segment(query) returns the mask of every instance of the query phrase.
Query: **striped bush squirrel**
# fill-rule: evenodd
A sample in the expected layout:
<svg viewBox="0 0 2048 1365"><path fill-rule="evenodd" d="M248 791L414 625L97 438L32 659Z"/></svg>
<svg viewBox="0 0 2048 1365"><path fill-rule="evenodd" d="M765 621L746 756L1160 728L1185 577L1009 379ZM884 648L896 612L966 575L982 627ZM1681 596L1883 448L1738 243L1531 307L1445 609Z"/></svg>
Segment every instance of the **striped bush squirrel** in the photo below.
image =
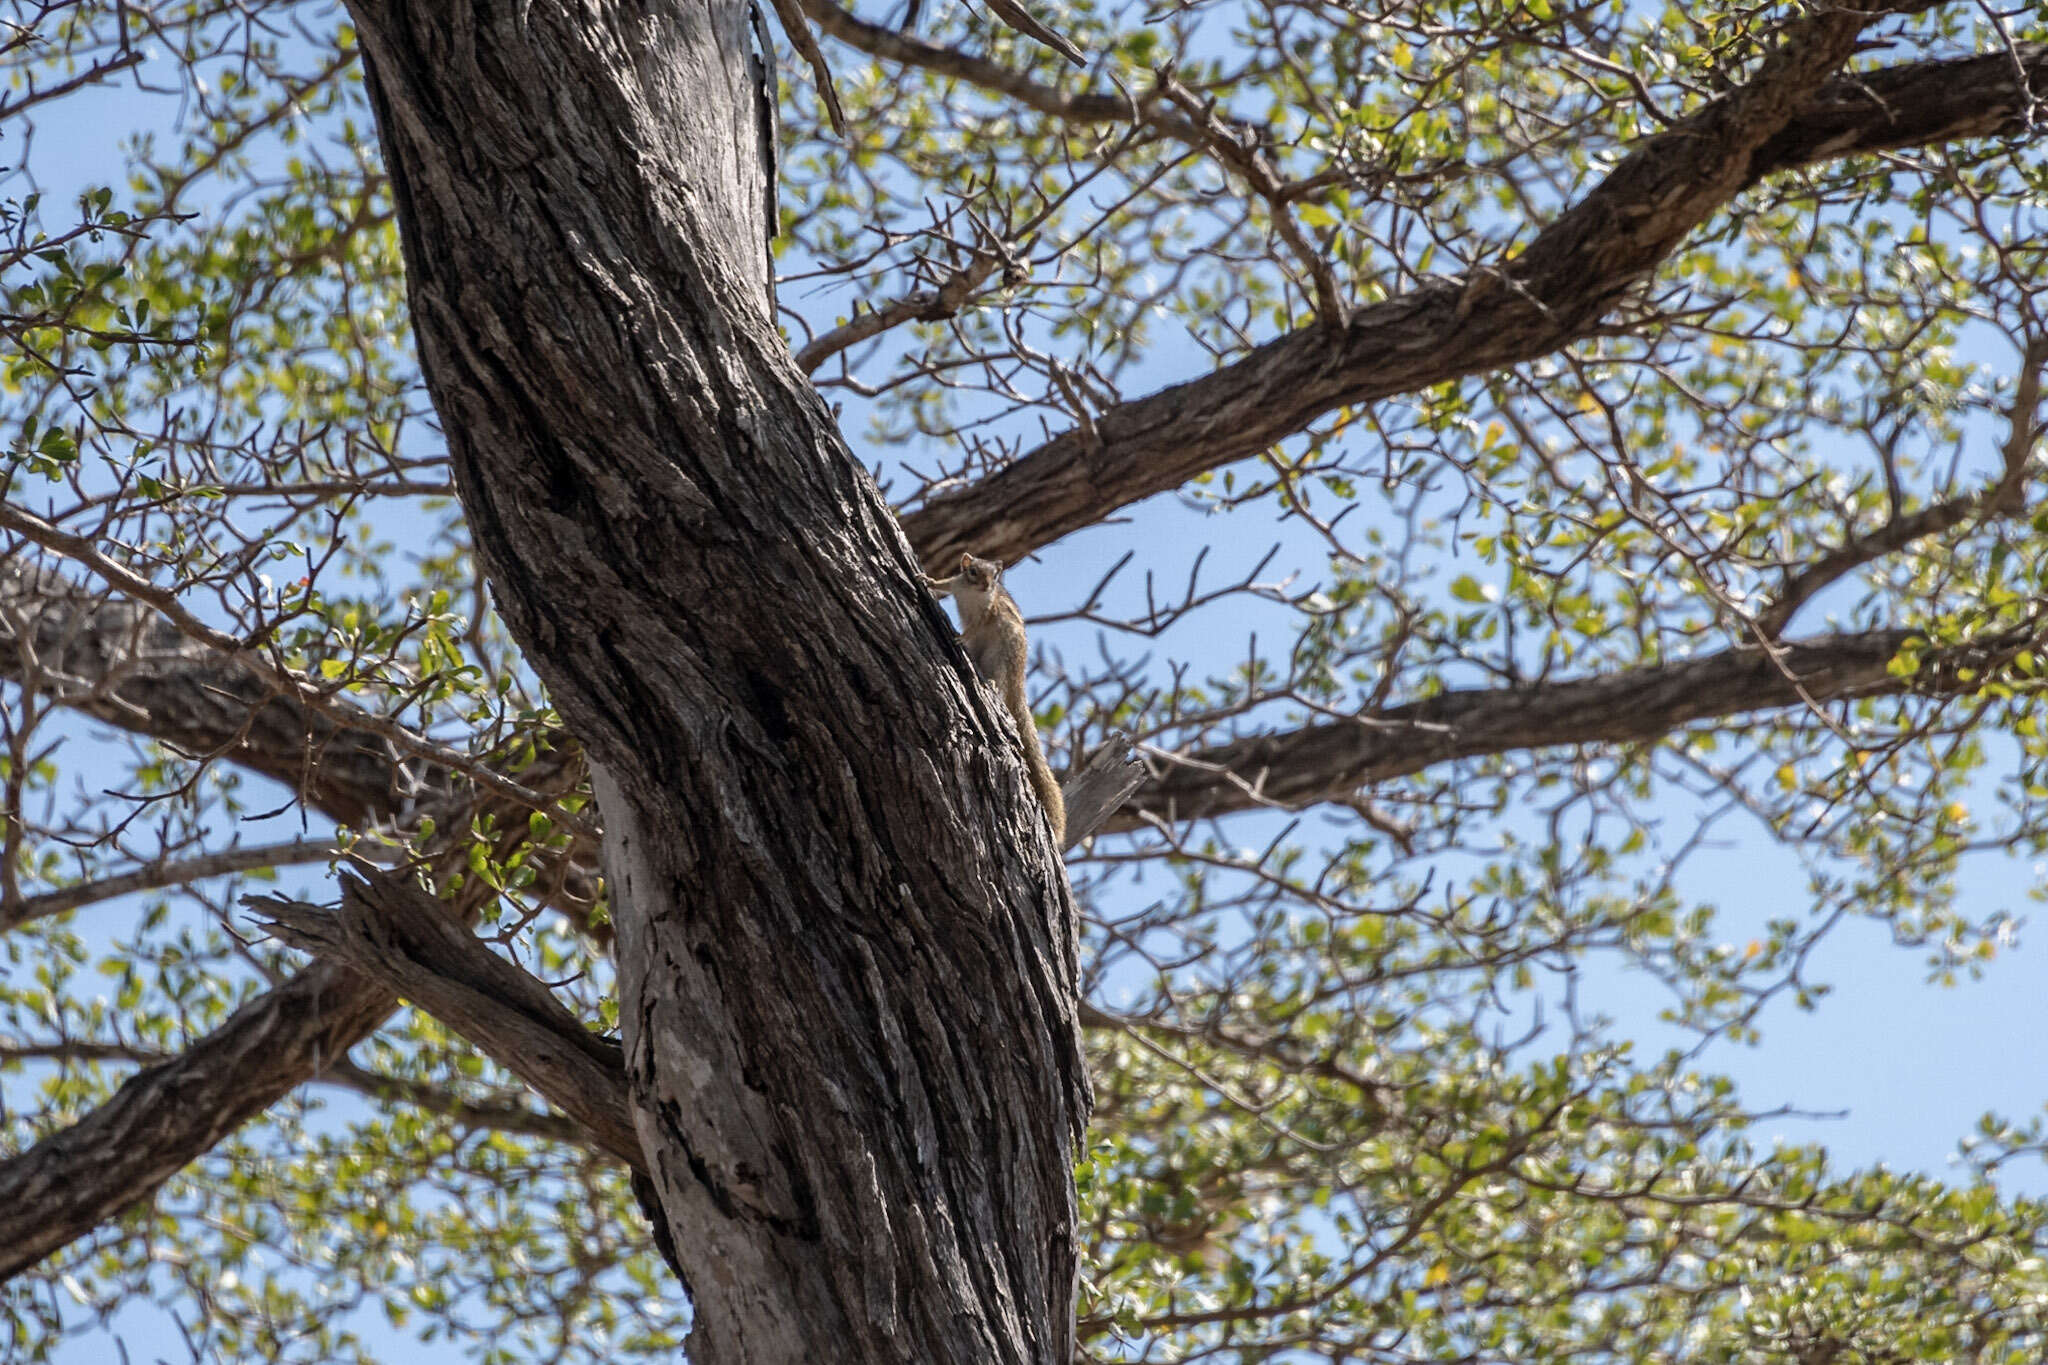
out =
<svg viewBox="0 0 2048 1365"><path fill-rule="evenodd" d="M959 606L962 627L959 639L979 679L996 687L1018 730L1021 749L1035 789L1049 818L1057 848L1064 845L1065 813L1060 787L1041 749L1026 691L1027 647L1023 618L1015 601L1002 584L1000 563L962 554L957 573L943 580L924 577L925 585L937 595L954 597Z"/></svg>

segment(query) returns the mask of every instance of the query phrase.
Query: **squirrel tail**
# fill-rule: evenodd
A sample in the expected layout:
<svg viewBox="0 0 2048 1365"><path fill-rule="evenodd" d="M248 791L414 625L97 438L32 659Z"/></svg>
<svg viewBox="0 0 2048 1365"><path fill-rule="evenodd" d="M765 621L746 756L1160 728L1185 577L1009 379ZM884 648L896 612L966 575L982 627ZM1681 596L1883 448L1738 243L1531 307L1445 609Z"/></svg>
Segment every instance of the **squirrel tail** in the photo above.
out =
<svg viewBox="0 0 2048 1365"><path fill-rule="evenodd" d="M1048 816L1058 849L1064 849L1066 819L1062 792L1059 784L1044 757L1036 737L1033 733L1027 741L1029 750L1027 761L1030 767L1033 784Z"/></svg>
<svg viewBox="0 0 2048 1365"><path fill-rule="evenodd" d="M1030 708L1020 683L1015 697L1006 698L1019 729L1024 758L1034 788L1045 810L1055 837L1056 848L1064 850L1065 841L1065 810L1061 788L1044 755Z"/></svg>

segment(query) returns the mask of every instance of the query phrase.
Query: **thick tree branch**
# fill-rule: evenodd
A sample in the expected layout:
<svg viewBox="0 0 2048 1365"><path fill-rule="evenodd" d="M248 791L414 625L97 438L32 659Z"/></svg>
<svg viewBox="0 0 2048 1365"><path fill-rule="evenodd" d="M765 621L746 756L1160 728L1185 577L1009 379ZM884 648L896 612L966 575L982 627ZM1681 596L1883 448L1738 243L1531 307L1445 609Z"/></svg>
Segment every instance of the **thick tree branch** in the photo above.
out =
<svg viewBox="0 0 2048 1365"><path fill-rule="evenodd" d="M633 1125L620 1045L587 1031L537 978L495 954L403 873L356 874L340 873L341 903L333 911L274 896L247 896L243 903L267 919L278 936L293 946L374 974L380 984L434 1016L513 1072L591 1136L600 1148L627 1165L644 1164Z"/></svg>
<svg viewBox="0 0 2048 1365"><path fill-rule="evenodd" d="M1820 86L1779 133L1766 141L1757 153L1754 178L1843 157L2041 131L2028 121L2038 101L2048 93L2048 43L2017 44L2015 50L1898 64L1840 76Z"/></svg>
<svg viewBox="0 0 2048 1365"><path fill-rule="evenodd" d="M245 1006L177 1059L141 1069L85 1118L0 1164L0 1282L19 1273L150 1195L180 1170L328 1065L380 1023L398 1004L389 992L337 966L319 963Z"/></svg>
<svg viewBox="0 0 2048 1365"><path fill-rule="evenodd" d="M1886 668L1916 633L1895 629L1786 642L1772 656L1757 648L1737 648L1691 660L1583 679L1506 688L1456 690L1342 721L1328 721L1159 760L1157 773L1106 826L1111 831L1135 828L1150 820L1180 821L1260 808L1292 809L1347 797L1370 783L1413 774L1438 763L1571 744L1620 744L1658 740L1690 724L1854 698L1971 691L2021 649L2038 648L2047 632L2037 627L2007 631L1960 646L1925 651L1917 674L1897 677ZM1957 670L1970 670L1973 681L1963 682Z"/></svg>
<svg viewBox="0 0 2048 1365"><path fill-rule="evenodd" d="M1364 785L1418 772L1436 763L1556 745L1653 741L1692 723L1806 706L1806 701L1943 691L1960 666L1988 669L2035 638L2028 632L1930 654L1914 678L1896 678L1885 668L1913 632L1890 630L1790 642L1777 663L1749 648L1607 676L1517 688L1455 691L1348 721L1325 723L1201 751L1163 765L1102 828L1114 833L1153 820L1182 820L1271 807L1293 808L1346 797ZM296 1085L311 1078L384 1018L398 992L324 961L252 1005L177 1060L141 1073L89 1118L0 1169L0 1278L27 1267L140 1197ZM1113 747L1100 753L1067 788L1075 842L1087 836L1098 801L1082 796L1091 783L1127 784L1136 777ZM429 1013L441 1014L431 987L414 982L406 987ZM471 1038L507 1064L493 1040L505 1029L479 1028Z"/></svg>
<svg viewBox="0 0 2048 1365"><path fill-rule="evenodd" d="M437 1086L406 1078L379 1075L345 1058L329 1067L317 1078L320 1082L372 1098L398 1101L454 1120L466 1127L512 1133L602 1150L592 1130L562 1115L540 1111L515 1103L477 1102ZM0 1061L109 1062L157 1065L174 1059L159 1052L128 1045L80 1041L0 1047ZM393 992L398 988L387 978L382 983Z"/></svg>
<svg viewBox="0 0 2048 1365"><path fill-rule="evenodd" d="M397 1009L398 998L383 985L323 961L247 1004L175 1059L138 1071L89 1115L0 1164L0 1282L23 1271L153 1193L178 1171L338 1059ZM558 797L577 786L582 776L581 754L567 745L545 753L520 775L528 784ZM525 809L492 797L473 813L495 817L497 858L508 857L527 837ZM428 870L437 880L466 862L469 824L458 823ZM444 912L465 923L493 894L482 878L474 878Z"/></svg>
<svg viewBox="0 0 2048 1365"><path fill-rule="evenodd" d="M2048 97L2048 43L2022 43L2007 51L1896 64L1833 77L1818 88L1760 153L1758 175L1851 155L2027 132L2030 101ZM863 20L828 0L803 0L804 8L820 30L871 57L962 81L1046 116L1082 126L1121 123L1132 118L1132 102L1124 93L1071 90L1046 84L980 54L928 42L896 28ZM1200 127L1164 108L1155 90L1141 95L1140 111L1146 122L1196 148L1204 142ZM2027 77L2024 89L2016 78L2016 68Z"/></svg>
<svg viewBox="0 0 2048 1365"><path fill-rule="evenodd" d="M965 551L1010 562L1141 499L1176 487L1198 474L1263 452L1332 411L1535 359L1594 333L1615 304L1733 195L1773 173L1840 156L2020 131L2036 93L2048 88L2048 44L2021 49L2029 86L2022 89L2008 53L1918 63L1828 79L1873 15L1832 7L1792 26L1786 41L1750 82L1639 145L1614 171L1504 266L1433 284L1356 312L1339 336L1320 325L1284 335L1211 374L1098 413L1089 429L1064 432L974 485L937 497L903 522L927 569L949 562Z"/></svg>
<svg viewBox="0 0 2048 1365"><path fill-rule="evenodd" d="M323 718L235 668L230 657L186 638L149 608L86 589L54 573L17 561L0 566L0 676L55 691L69 705L103 722L165 742L182 752L228 759L291 786L311 807L353 824L387 822L406 807L445 798L460 784L455 775L428 762L408 763L376 737ZM1760 173L1859 152L2013 132L2024 112L2007 53L1922 62L1835 78L1824 85L1760 154ZM870 24L815 0L808 8L824 30L871 54L966 78L1050 113L1095 122L1129 117L1129 104L1119 96L1059 96L1015 88L1024 80L1000 67ZM1046 539L996 516L975 529L949 501L910 518L913 544L921 561L930 563L953 553L955 533L1013 559ZM1315 346L1314 336L1282 339L1192 388L1251 366L1269 371L1279 384L1288 364L1260 364L1267 351ZM2048 92L2048 44L2023 44L2019 50L2036 92ZM1063 436L1012 469L1061 446ZM1255 452L1244 447L1216 462Z"/></svg>
<svg viewBox="0 0 2048 1365"><path fill-rule="evenodd" d="M310 808L355 826L389 823L401 810L450 799L463 784L445 768L409 758L384 738L336 719L349 705L337 697L322 712L281 693L275 682L248 669L240 656L188 638L151 607L88 589L58 573L18 558L0 565L0 676L44 692L92 718L153 739L189 756L225 758L285 784Z"/></svg>
<svg viewBox="0 0 2048 1365"><path fill-rule="evenodd" d="M540 795L479 760L432 741L391 718L363 710L312 679L265 656L254 645L204 623L172 591L154 584L104 553L94 539L69 532L0 499L0 526L39 546L83 565L130 601L151 606L181 634L234 660L260 687L341 728L366 732L407 756L459 772L472 781L540 810L547 809ZM595 834L595 829L581 813L554 810L549 815L585 834Z"/></svg>
<svg viewBox="0 0 2048 1365"><path fill-rule="evenodd" d="M407 816L439 811L444 829L467 831L472 813L457 775L411 761L362 732L340 727L260 684L229 655L184 637L149 608L86 590L65 577L16 562L0 567L0 677L45 691L94 718L197 754L219 756L291 784L310 807L357 824L392 824ZM27 1269L137 1201L300 1084L319 1078L398 1006L393 987L322 961L250 1004L178 1057L141 1070L87 1117L0 1165L0 1281ZM1107 749L1074 780L1075 840L1085 837L1144 772ZM170 876L199 875L189 860L25 901L15 919L67 909L93 895L165 884ZM524 783L559 793L580 774L580 762L569 749L520 774ZM214 873L247 864L247 850L233 850L205 863ZM526 828L522 812L499 811L498 827L517 838Z"/></svg>
<svg viewBox="0 0 2048 1365"><path fill-rule="evenodd" d="M580 756L570 747L528 771L503 775L481 802L467 775L477 762L465 759L460 772L388 741L370 725L354 723L349 702L336 696L318 707L279 692L264 671L250 669L243 653L210 647L181 633L152 608L81 584L44 566L16 560L0 562L0 678L38 692L89 717L195 758L227 761L274 779L294 792L305 806L356 828L409 829L429 815L444 829L468 829L474 816L493 810L524 828L530 809L555 808L562 797L581 790ZM587 904L595 895L595 841L582 835L566 870L569 897Z"/></svg>
<svg viewBox="0 0 2048 1365"><path fill-rule="evenodd" d="M1925 651L1916 674L1897 677L1886 666L1916 634L1906 630L1874 631L1787 643L1775 662L1758 649L1735 649L1693 660L1601 677L1524 687L1455 691L1343 722L1330 722L1203 751L1166 765L1106 827L1113 830L1269 807L1291 808L1343 798L1362 786L1422 771L1436 763L1572 744L1655 742L1691 724L1864 697L1948 693L1978 688L2020 650L2040 646L2043 630L2013 629L1966 645ZM376 974L534 1086L544 1099L565 1112L614 1102L604 1085L524 1062L536 1028L589 1037L549 996L541 1009L546 987L491 952L472 935L428 912L432 904L407 887L366 905L348 878L343 914L259 896L248 902L279 920L289 941ZM1077 812L1088 781L1125 782L1122 750L1110 745L1067 787ZM1083 1022L1100 1027L1127 1024L1084 1005ZM431 939L429 951L385 946ZM379 930L359 926L387 919L402 927Z"/></svg>

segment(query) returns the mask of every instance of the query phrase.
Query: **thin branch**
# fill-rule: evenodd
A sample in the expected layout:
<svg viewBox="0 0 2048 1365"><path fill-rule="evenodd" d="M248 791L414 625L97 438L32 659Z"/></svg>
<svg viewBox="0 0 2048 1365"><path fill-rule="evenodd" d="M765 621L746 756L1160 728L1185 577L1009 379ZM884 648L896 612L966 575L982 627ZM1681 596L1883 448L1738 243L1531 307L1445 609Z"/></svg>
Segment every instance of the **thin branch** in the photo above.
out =
<svg viewBox="0 0 2048 1365"><path fill-rule="evenodd" d="M306 839L262 845L243 845L187 858L159 859L118 874L0 905L0 932L92 903L140 891L173 886L238 872L331 861L347 850L330 839ZM375 856L385 851L367 843L356 850L362 856Z"/></svg>
<svg viewBox="0 0 2048 1365"><path fill-rule="evenodd" d="M1240 176L1254 193L1266 201L1273 227L1312 282L1319 320L1326 328L1341 329L1349 314L1334 267L1303 231L1284 195L1287 187L1260 146L1256 134L1245 138L1217 117L1212 104L1206 103L1168 72L1160 74L1158 88L1201 133L1204 147Z"/></svg>
<svg viewBox="0 0 2048 1365"><path fill-rule="evenodd" d="M491 1104L472 1101L450 1091L417 1080L381 1075L344 1058L320 1079L375 1099L399 1101L448 1118L470 1128L519 1134L589 1149L609 1161L616 1157L596 1142L587 1128L559 1114L539 1111L514 1103Z"/></svg>
<svg viewBox="0 0 2048 1365"><path fill-rule="evenodd" d="M825 106L830 124L835 134L844 140L846 136L845 118L827 62L798 0L771 0L787 37L812 72L814 83ZM770 67L769 98L773 99L773 54L764 52L760 59Z"/></svg>
<svg viewBox="0 0 2048 1365"><path fill-rule="evenodd" d="M1003 255L985 246L975 250L968 264L955 271L936 289L916 291L883 306L857 314L847 322L815 338L795 354L796 363L807 373L813 373L834 355L908 321L939 321L955 317L975 296L984 284L1006 266Z"/></svg>
<svg viewBox="0 0 2048 1365"><path fill-rule="evenodd" d="M54 85L36 88L32 84L25 95L0 97L0 120L18 117L39 105L58 99L139 64L144 60L146 53L139 50L128 50L117 56L96 62L85 70Z"/></svg>
<svg viewBox="0 0 2048 1365"><path fill-rule="evenodd" d="M2027 131L2024 116L2048 81L2048 43L2021 47L2029 83L2020 85L2004 52L1824 78L1848 53L1869 16L1833 7L1802 19L1756 79L1640 143L1601 183L1536 236L1521 256L1456 279L1429 281L1405 294L1357 311L1334 341L1322 325L1295 330L1204 376L1096 413L1092 433L1065 431L971 486L942 494L905 516L903 526L928 570L970 552L1010 563L1135 501L1179 486L1199 474L1264 452L1331 412L1532 360L1609 329L1608 315L1704 221L1741 190L1776 172L1851 155Z"/></svg>
<svg viewBox="0 0 2048 1365"><path fill-rule="evenodd" d="M390 718L352 706L338 705L333 694L300 672L269 660L260 661L253 644L206 624L184 606L173 591L159 587L106 555L92 539L67 532L12 504L0 500L0 526L83 566L120 592L155 609L188 637L218 650L265 678L281 693L338 724L383 738L405 753L459 773L500 794L522 802L580 834L594 837L599 831L589 816L557 807L548 797L498 772L486 762L429 739Z"/></svg>
<svg viewBox="0 0 2048 1365"><path fill-rule="evenodd" d="M2042 368L2048 365L2048 340L2036 339L2026 349L2010 414L2008 438L2001 448L2002 468L1997 482L1972 494L1951 498L1909 514L1895 515L1873 532L1852 538L1791 573L1771 602L1754 617L1756 626L1765 636L1776 637L1804 604L1832 584L1861 567L1928 536L1940 534L1978 516L2017 516L2025 511L2024 491L2029 460L2041 433Z"/></svg>

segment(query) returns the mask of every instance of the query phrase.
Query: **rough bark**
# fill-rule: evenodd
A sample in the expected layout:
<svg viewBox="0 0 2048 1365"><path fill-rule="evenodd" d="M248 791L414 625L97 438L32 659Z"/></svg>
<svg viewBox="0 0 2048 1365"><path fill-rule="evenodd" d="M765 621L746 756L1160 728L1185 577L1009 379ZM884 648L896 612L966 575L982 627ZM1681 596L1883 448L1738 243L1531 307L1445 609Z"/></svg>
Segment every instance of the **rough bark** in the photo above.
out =
<svg viewBox="0 0 2048 1365"><path fill-rule="evenodd" d="M1010 563L1143 498L1175 488L1199 474L1259 454L1334 411L1536 359L1596 333L1612 309L1705 220L1741 191L1769 175L1829 157L2021 130L2034 94L2021 88L2012 54L1998 53L1828 80L1880 6L1826 7L1789 28L1787 39L1752 80L1642 143L1595 188L1536 236L1524 253L1505 264L1425 286L1358 311L1337 334L1319 325L1287 333L1214 372L1096 413L1088 429L1070 429L967 488L940 496L904 519L926 567L942 567L964 551ZM2048 46L2033 44L2019 54L2032 92L2048 91ZM1903 12L1927 7L1904 3L1881 12Z"/></svg>
<svg viewBox="0 0 2048 1365"><path fill-rule="evenodd" d="M244 903L268 919L275 934L294 946L356 968L444 1023L513 1072L584 1130L594 1145L631 1166L643 1162L624 1082L623 1055L617 1043L587 1031L539 979L495 954L404 873L344 874L340 875L341 903L332 911L274 896L248 897Z"/></svg>
<svg viewBox="0 0 2048 1365"><path fill-rule="evenodd" d="M405 247L414 324L468 520L505 620L591 758L618 935L622 1028L641 1139L694 1295L693 1361L1068 1361L1076 1268L1071 1163L1088 1102L1078 1037L1073 906L999 717L989 712L889 513L787 354L766 310L764 181L744 2L503 11L353 0Z"/></svg>
<svg viewBox="0 0 2048 1365"><path fill-rule="evenodd" d="M277 938L338 965L348 967L439 1020L521 1079L569 1121L521 1112L522 1121L553 1120L545 1135L577 1141L604 1152L644 1174L648 1167L637 1138L620 1045L588 1031L539 979L492 951L404 873L360 869L340 874L341 901L333 910L269 894L244 897L243 904L265 919ZM1070 837L1078 841L1097 831L1145 775L1127 739L1121 737L1096 752L1066 788L1074 797ZM1104 1017L1083 1005L1082 1016L1094 1022Z"/></svg>
<svg viewBox="0 0 2048 1365"><path fill-rule="evenodd" d="M1298 426L1371 377L1369 367L1408 345L1439 348L1434 363L1403 362L1404 384L1427 385L1480 367L1441 348L1458 316L1456 285L1449 296L1427 291L1359 317L1340 346L1314 334L1285 339L1200 382L1183 410L1174 390L1119 411L1095 450L1064 436L1010 470L1001 482L921 512L910 525L920 558L933 564L962 543L1009 559L1190 473L1254 453L1285 433L1254 424L1229 441L1212 440L1218 412L1264 415L1268 404ZM387 989L320 965L244 1010L176 1062L138 1074L95 1114L0 1167L0 1279L33 1263L141 1197L337 1056L389 1011ZM65 655L72 679L53 680L12 634L13 614L0 614L0 675L50 690L107 723L241 763L290 783L315 807L347 819L390 818L414 792L447 790L447 775L421 771L408 779L384 743L325 723L266 691L252 692L234 663L155 624L146 609L64 591L56 582L11 571L3 590L15 604L62 602L54 635L39 623L28 637L43 652L82 630L100 642ZM1342 794L1363 780L1414 771L1437 758L1483 754L1482 733L1501 748L1610 739L1651 723L1630 717L1639 687L1666 696L1664 672L1651 669L1606 680L1607 716L1564 703L1581 721L1519 730L1500 716L1541 717L1518 689L1462 695L1457 727L1470 738L1446 750L1433 732L1405 722L1370 744L1346 725L1235 745L1200 757L1245 765L1248 776L1167 772L1150 785L1133 810L1215 813L1287 793L1287 804ZM1819 86L1749 158L1751 176L1850 152L2014 131L2023 102L2004 53L1835 79ZM732 200L719 176L662 179L634 209L676 210L677 197L744 207L758 190L758 168L743 165L751 141L696 110L674 128L734 139ZM1794 703L1767 672L1743 667L1711 717ZM582 125L557 125L550 110L500 148L508 164L539 148L527 131L561 137L591 132ZM529 334L498 331L478 339L482 361L518 351ZM1013 519L997 514L1010 489L1031 490L1042 510ZM2037 45L2020 51L2035 90L2041 90L2048 59ZM599 328L628 304L591 282L607 301L582 324ZM582 224L593 250L614 245L610 223ZM575 345L581 326L547 338L552 356ZM1908 683L1873 680L1865 694L1908 690ZM546 398L563 378L546 372L534 392ZM466 98L497 90L497 76L487 74ZM507 412L525 415L528 395L514 391ZM967 723L987 742L989 719L975 713ZM751 238L751 228L727 233L735 252ZM1275 393L1305 393L1307 402L1272 404ZM645 412L628 439L646 445ZM685 76L648 66L656 83ZM513 390L532 370L505 371ZM556 72L528 90L553 89ZM1181 466L1154 456L1185 452Z"/></svg>

